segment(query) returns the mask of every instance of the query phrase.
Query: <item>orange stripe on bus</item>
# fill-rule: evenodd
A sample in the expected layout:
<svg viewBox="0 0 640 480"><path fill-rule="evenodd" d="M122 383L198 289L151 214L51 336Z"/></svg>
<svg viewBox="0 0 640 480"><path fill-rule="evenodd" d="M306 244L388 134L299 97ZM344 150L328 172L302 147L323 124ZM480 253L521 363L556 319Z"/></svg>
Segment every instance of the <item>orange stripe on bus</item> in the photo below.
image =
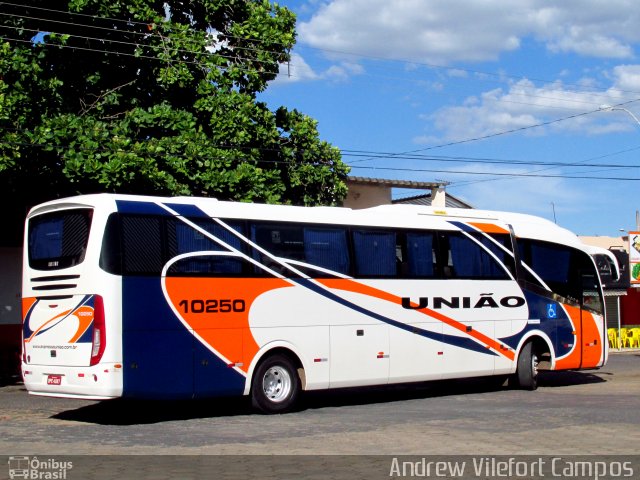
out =
<svg viewBox="0 0 640 480"><path fill-rule="evenodd" d="M37 297L26 297L22 299L22 310L23 324L26 319L26 317L29 312L33 306L37 301Z"/></svg>
<svg viewBox="0 0 640 480"><path fill-rule="evenodd" d="M507 230L494 224L487 223L483 223L469 222L469 224L481 231L485 233L506 234L511 233Z"/></svg>
<svg viewBox="0 0 640 480"><path fill-rule="evenodd" d="M94 318L94 309L85 305L80 307L73 312L73 316L77 318L79 323L78 328L76 332L68 342L69 343L75 343L87 330L92 323Z"/></svg>

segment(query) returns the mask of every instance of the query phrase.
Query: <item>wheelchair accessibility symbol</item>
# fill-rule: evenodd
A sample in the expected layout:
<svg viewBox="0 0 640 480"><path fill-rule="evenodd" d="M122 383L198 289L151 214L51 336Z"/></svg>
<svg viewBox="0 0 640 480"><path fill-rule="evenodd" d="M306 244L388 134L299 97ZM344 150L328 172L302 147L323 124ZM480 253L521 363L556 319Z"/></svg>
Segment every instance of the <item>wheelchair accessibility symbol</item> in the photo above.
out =
<svg viewBox="0 0 640 480"><path fill-rule="evenodd" d="M555 304L547 304L547 317L550 319L555 319L557 316L557 305Z"/></svg>

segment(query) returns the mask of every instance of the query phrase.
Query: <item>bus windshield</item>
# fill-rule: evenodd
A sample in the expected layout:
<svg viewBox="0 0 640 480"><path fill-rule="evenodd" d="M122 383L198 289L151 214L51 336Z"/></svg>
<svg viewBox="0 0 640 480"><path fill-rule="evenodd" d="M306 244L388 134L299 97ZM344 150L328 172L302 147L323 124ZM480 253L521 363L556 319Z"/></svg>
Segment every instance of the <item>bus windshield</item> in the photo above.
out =
<svg viewBox="0 0 640 480"><path fill-rule="evenodd" d="M55 270L67 268L80 264L84 260L92 217L92 209L70 209L40 215L30 219L28 225L28 250L29 266L36 270Z"/></svg>

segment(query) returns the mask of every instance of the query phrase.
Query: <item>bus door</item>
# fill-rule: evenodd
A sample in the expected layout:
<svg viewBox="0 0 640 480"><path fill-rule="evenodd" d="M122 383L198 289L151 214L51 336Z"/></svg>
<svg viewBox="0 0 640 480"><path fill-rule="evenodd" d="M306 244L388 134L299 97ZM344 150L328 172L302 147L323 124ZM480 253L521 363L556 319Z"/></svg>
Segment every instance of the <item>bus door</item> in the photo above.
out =
<svg viewBox="0 0 640 480"><path fill-rule="evenodd" d="M581 368L595 367L601 365L603 358L604 340L604 306L602 297L600 292L598 279L595 272L581 272L582 294L580 316L580 329L576 338L580 342L581 358Z"/></svg>
<svg viewBox="0 0 640 480"><path fill-rule="evenodd" d="M601 365L604 359L604 318L602 298L599 287L599 280L593 268L579 268L579 277L575 276L573 302L563 305L571 320L570 324L558 324L557 329L559 349L570 349L570 353L556 362L556 369L574 369L595 367Z"/></svg>

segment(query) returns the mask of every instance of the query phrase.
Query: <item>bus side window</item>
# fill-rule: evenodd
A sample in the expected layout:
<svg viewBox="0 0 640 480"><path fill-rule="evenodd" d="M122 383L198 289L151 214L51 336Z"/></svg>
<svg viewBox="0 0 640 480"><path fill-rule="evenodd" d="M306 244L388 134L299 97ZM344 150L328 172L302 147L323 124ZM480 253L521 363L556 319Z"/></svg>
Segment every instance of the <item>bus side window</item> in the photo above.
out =
<svg viewBox="0 0 640 480"><path fill-rule="evenodd" d="M572 302L584 305L593 310L602 312L602 303L598 289L597 272L589 255L585 253L567 246L547 242L532 240L521 240L520 250L523 255L522 260L528 264L546 285L548 290Z"/></svg>
<svg viewBox="0 0 640 480"><path fill-rule="evenodd" d="M325 228L312 226L304 227L304 250L305 262L309 264L344 274L348 274L350 265L346 230L342 228Z"/></svg>
<svg viewBox="0 0 640 480"><path fill-rule="evenodd" d="M175 220L175 254L181 254L202 251L231 251L214 239L218 239L238 251L243 247L240 239L224 227L209 219L195 219L191 220L206 233L200 231L185 223ZM170 268L172 273L234 274L242 274L242 260L225 256L194 256L180 261ZM242 223L226 222L235 230L242 233Z"/></svg>
<svg viewBox="0 0 640 480"><path fill-rule="evenodd" d="M253 258L269 269L273 270L285 275L293 274L271 256L286 259L304 261L304 255L303 230L301 225L279 223L259 223L257 222L251 225L251 240L269 253L269 255L264 254L255 248L252 254ZM254 273L260 276L267 275L266 271L258 266L254 266Z"/></svg>
<svg viewBox="0 0 640 480"><path fill-rule="evenodd" d="M441 258L447 261L442 263L444 278L473 279L491 279L495 280L510 279L504 267L481 246L482 241L470 238L460 232L447 232L440 235Z"/></svg>
<svg viewBox="0 0 640 480"><path fill-rule="evenodd" d="M100 267L107 272L116 275L122 275L122 249L119 214L113 212L107 220L105 231L103 238L99 263Z"/></svg>
<svg viewBox="0 0 640 480"><path fill-rule="evenodd" d="M164 264L162 242L163 237L162 230L162 217L150 217L131 215L121 215L122 259L124 274L141 275L159 274Z"/></svg>
<svg viewBox="0 0 640 480"><path fill-rule="evenodd" d="M431 232L410 232L406 234L406 252L407 276L421 278L433 278L435 273L434 264L434 234Z"/></svg>
<svg viewBox="0 0 640 480"><path fill-rule="evenodd" d="M389 277L396 276L397 272L396 253L396 233L392 232L376 230L354 230L353 235L356 275L360 277Z"/></svg>
<svg viewBox="0 0 640 480"><path fill-rule="evenodd" d="M513 254L513 246L510 234L494 233L489 235L493 241L483 235L477 237L485 247L493 253L506 267L513 276L516 277L515 260ZM504 249L494 243L494 241L501 245Z"/></svg>
<svg viewBox="0 0 640 480"><path fill-rule="evenodd" d="M522 241L526 246L525 250L528 250L528 264L533 270L542 280L548 290L576 303L580 301L581 286L577 271L574 271L572 264L572 250L568 247L548 242L529 240Z"/></svg>

